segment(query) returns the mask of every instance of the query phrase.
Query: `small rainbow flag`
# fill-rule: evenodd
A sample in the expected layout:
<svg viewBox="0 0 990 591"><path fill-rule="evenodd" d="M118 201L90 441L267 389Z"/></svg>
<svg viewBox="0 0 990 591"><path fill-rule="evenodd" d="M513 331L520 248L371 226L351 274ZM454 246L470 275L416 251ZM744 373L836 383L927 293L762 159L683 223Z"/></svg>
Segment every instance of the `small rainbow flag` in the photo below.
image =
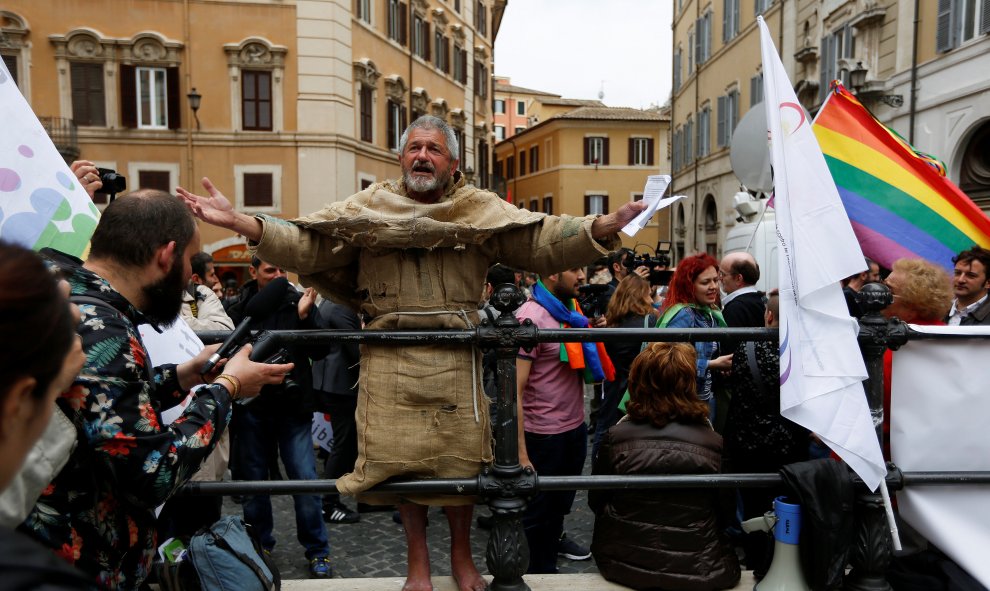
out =
<svg viewBox="0 0 990 591"><path fill-rule="evenodd" d="M932 157L917 151L893 131L884 126L840 83L833 82L829 95L814 121L813 129L858 240L865 255L888 269L899 258L923 258L952 271L952 256L975 245L990 248L990 220L978 206L945 176L945 167Z"/></svg>

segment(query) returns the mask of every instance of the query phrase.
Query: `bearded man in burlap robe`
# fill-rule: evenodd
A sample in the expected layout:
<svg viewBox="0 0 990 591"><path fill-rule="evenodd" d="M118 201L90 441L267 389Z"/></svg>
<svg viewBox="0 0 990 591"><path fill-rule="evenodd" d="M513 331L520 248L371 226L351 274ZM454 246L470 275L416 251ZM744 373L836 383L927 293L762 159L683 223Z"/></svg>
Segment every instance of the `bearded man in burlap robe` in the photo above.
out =
<svg viewBox="0 0 990 591"><path fill-rule="evenodd" d="M404 178L378 183L313 215L289 221L262 215L250 216L235 212L227 199L204 177L208 198L177 189L199 219L246 236L260 258L299 274L301 282L339 303L346 303L370 318L367 329L470 329L479 323L478 309L488 267L497 262L545 274L589 264L620 245L616 233L646 207L642 202L626 203L614 214L581 218L547 215L518 209L492 193L466 184L457 167L458 142L451 128L439 118L424 116L413 122L401 137L399 157ZM405 348L362 344L357 419L359 455L353 472L336 480L342 494L356 495L390 478L459 478L476 476L483 464L493 461L488 405L483 390L480 351L470 347L440 344ZM451 530L451 568L461 591L485 589L485 582L474 565L469 544L474 497L437 495L398 498L371 494L361 501L384 504L397 503L406 530L408 571L404 591L432 590L425 528L428 505L444 505Z"/></svg>

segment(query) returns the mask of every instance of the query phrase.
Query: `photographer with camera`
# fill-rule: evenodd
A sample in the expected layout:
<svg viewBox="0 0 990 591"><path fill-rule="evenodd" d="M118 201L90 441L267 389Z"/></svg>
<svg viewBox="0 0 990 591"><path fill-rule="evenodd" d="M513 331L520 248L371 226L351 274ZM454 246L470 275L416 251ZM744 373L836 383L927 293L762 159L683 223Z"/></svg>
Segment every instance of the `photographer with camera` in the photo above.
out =
<svg viewBox="0 0 990 591"><path fill-rule="evenodd" d="M158 548L155 508L167 500L196 470L225 430L233 400L256 396L264 384L280 383L292 364L266 365L249 361L250 348L231 357L220 373L202 374L199 368L218 347L207 347L189 362L151 367L137 325L168 326L178 318L182 292L191 275L190 257L199 250L200 240L195 221L181 201L159 190L139 190L107 206L92 236L90 255L85 262L48 248L42 251L70 282L71 300L79 306L81 321L77 327L86 357L83 370L55 402L75 427L77 442L66 464L42 494L20 529L84 572L100 587L127 591L142 588ZM181 403L191 387L204 383L178 419L163 426L160 411Z"/></svg>
<svg viewBox="0 0 990 591"><path fill-rule="evenodd" d="M97 194L105 194L109 196L109 201L112 202L117 194L126 190L126 178L112 169L98 168L93 162L86 160L79 160L72 163L69 168L75 175L86 192L92 198Z"/></svg>
<svg viewBox="0 0 990 591"><path fill-rule="evenodd" d="M311 431L315 402L312 386L311 360L321 359L329 353L329 348L304 350L289 346L286 350L295 367L284 383L265 387L256 401L249 405L236 407L232 435L232 454L236 455L237 479L254 480L269 480L273 465L277 471L277 458L281 456L288 478L295 480L317 480ZM253 256L249 270L252 279L242 287L239 298L227 311L236 326L249 316L251 330L299 330L316 328L315 289L309 288L301 294L288 284L278 304L262 311L252 310L252 303L271 283L287 281L285 271L279 267ZM319 494L293 495L296 520L297 539L304 548L312 577L328 578L333 574L330 566L327 533L322 514L322 503ZM268 495L245 496L243 504L244 520L255 528L264 549L271 551L276 544L271 503Z"/></svg>

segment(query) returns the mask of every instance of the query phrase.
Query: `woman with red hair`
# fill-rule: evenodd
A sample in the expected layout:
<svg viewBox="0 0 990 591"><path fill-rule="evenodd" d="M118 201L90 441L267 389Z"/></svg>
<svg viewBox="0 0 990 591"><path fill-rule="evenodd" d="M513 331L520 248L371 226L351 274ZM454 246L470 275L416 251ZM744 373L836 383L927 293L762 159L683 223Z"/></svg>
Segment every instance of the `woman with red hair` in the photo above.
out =
<svg viewBox="0 0 990 591"><path fill-rule="evenodd" d="M727 327L718 305L719 290L718 283L719 276L717 260L706 253L700 253L685 258L677 266L667 291L663 304L663 314L657 324L658 328L706 328ZM715 402L712 386L712 369L725 370L731 369L731 355L719 356L718 341L698 341L693 344L697 354L696 369L697 391L698 397L709 405L709 418L714 422Z"/></svg>

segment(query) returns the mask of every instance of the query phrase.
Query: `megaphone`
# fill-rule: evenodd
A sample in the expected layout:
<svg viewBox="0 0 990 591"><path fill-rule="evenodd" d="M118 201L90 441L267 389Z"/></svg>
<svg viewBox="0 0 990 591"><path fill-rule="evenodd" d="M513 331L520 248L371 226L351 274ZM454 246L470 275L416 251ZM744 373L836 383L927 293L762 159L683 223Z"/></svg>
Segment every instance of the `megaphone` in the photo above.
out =
<svg viewBox="0 0 990 591"><path fill-rule="evenodd" d="M775 541L773 560L765 577L754 586L754 591L810 591L810 587L806 583L801 569L799 555L799 539L801 524L801 505L785 502L786 497L781 496L774 500L774 510L763 516L744 521L741 525L744 532L764 531L768 533L772 527Z"/></svg>

